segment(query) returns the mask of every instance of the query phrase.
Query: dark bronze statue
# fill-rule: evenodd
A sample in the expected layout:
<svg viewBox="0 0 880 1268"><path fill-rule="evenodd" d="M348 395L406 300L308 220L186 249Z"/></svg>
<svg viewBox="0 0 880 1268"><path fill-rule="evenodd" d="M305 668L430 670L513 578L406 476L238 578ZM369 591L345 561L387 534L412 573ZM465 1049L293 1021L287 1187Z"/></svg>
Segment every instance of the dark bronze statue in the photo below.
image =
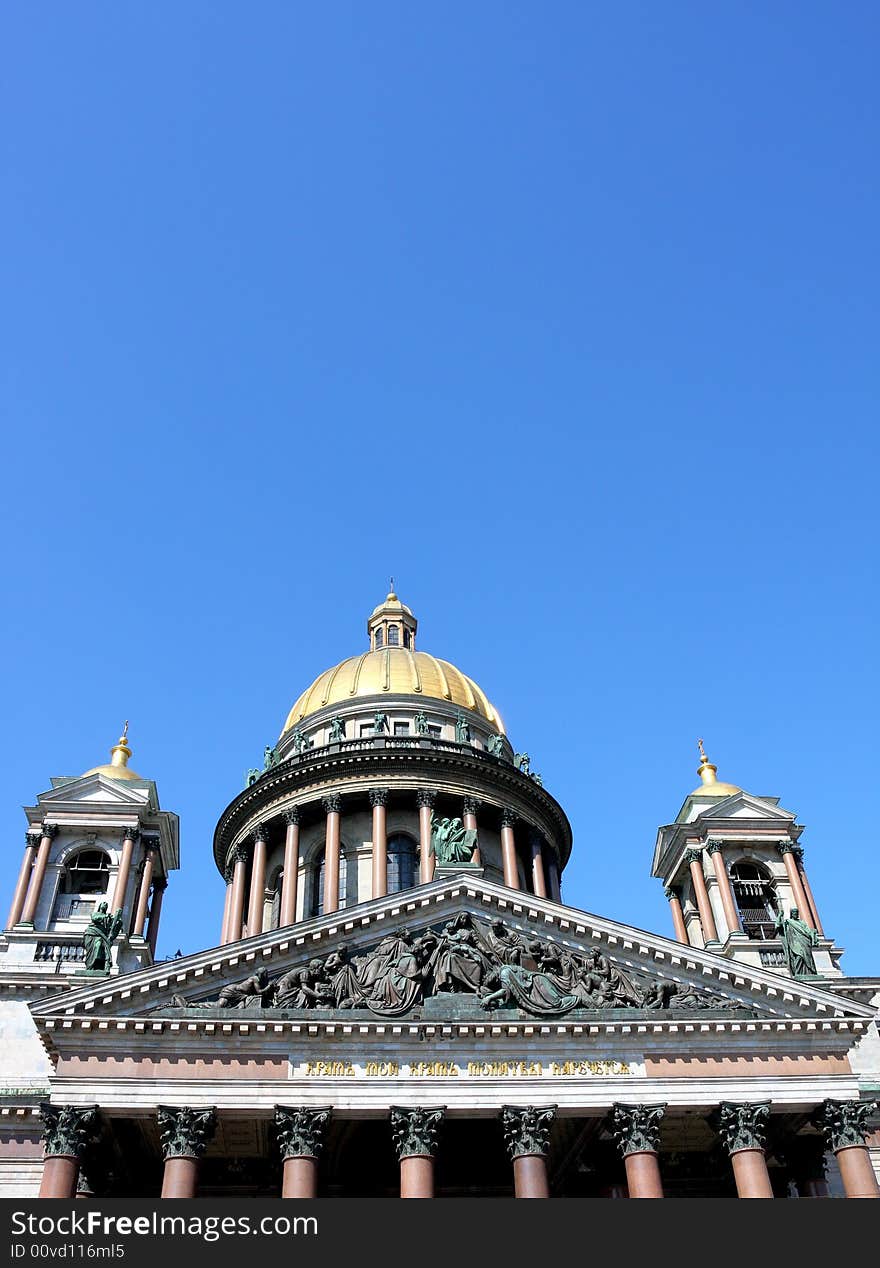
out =
<svg viewBox="0 0 880 1268"><path fill-rule="evenodd" d="M818 943L819 937L818 932L800 919L798 909L793 907L788 918L781 914L775 918L775 927L781 939L788 966L793 977L815 976L817 971L812 949Z"/></svg>
<svg viewBox="0 0 880 1268"><path fill-rule="evenodd" d="M424 711L418 711L414 717L414 724L415 734L421 736L426 736L430 734L429 722L427 715Z"/></svg>
<svg viewBox="0 0 880 1268"><path fill-rule="evenodd" d="M488 754L501 759L504 755L504 740L502 734L493 734L488 737L486 746Z"/></svg>
<svg viewBox="0 0 880 1268"><path fill-rule="evenodd" d="M328 741L332 743L344 741L346 737L344 720L337 716L332 719L330 725L328 735Z"/></svg>
<svg viewBox="0 0 880 1268"><path fill-rule="evenodd" d="M477 829L464 829L461 818L449 818L437 819L431 814L431 852L440 865L471 862L477 836Z"/></svg>
<svg viewBox="0 0 880 1268"><path fill-rule="evenodd" d="M455 726L455 738L457 743L463 744L467 744L471 742L471 734L469 724L463 712L459 710L457 714Z"/></svg>
<svg viewBox="0 0 880 1268"><path fill-rule="evenodd" d="M97 906L83 935L83 942L85 951L84 962L87 969L99 971L109 971L112 959L112 944L122 927L122 914L121 909L110 915L107 902L102 900Z"/></svg>

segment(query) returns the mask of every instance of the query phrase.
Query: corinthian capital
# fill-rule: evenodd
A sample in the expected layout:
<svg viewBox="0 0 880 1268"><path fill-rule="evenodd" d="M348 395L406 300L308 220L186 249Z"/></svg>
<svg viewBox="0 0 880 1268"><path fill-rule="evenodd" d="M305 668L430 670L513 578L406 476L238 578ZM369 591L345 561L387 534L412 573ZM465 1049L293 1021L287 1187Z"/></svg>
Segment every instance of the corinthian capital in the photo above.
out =
<svg viewBox="0 0 880 1268"><path fill-rule="evenodd" d="M389 798L389 788L374 788L369 791L370 806L374 808L387 806Z"/></svg>
<svg viewBox="0 0 880 1268"><path fill-rule="evenodd" d="M770 1108L770 1102L748 1103L721 1102L717 1119L718 1132L723 1144L730 1154L742 1150L763 1150L765 1146Z"/></svg>
<svg viewBox="0 0 880 1268"><path fill-rule="evenodd" d="M660 1124L666 1108L666 1104L654 1105L639 1104L629 1105L615 1103L612 1107L611 1130L621 1156L625 1158L628 1154L649 1152L654 1153L658 1152Z"/></svg>
<svg viewBox="0 0 880 1268"><path fill-rule="evenodd" d="M502 1126L510 1158L532 1155L546 1155L549 1151L549 1140L550 1130L557 1111L556 1105L518 1107L506 1105L502 1107Z"/></svg>
<svg viewBox="0 0 880 1268"><path fill-rule="evenodd" d="M874 1101L838 1101L831 1099L826 1099L813 1116L812 1122L821 1129L832 1152L855 1145L863 1145L870 1130L868 1120L878 1110L878 1103Z"/></svg>
<svg viewBox="0 0 880 1268"><path fill-rule="evenodd" d="M413 1156L433 1156L436 1149L438 1132L445 1113L445 1107L391 1107L391 1120L392 1134L398 1159Z"/></svg>
<svg viewBox="0 0 880 1268"><path fill-rule="evenodd" d="M436 802L436 791L425 789L418 789L416 795L416 800L418 808L433 808Z"/></svg>
<svg viewBox="0 0 880 1268"><path fill-rule="evenodd" d="M156 1110L160 1134L160 1142L164 1159L179 1157L200 1158L216 1130L216 1112L214 1108L169 1107L159 1105Z"/></svg>
<svg viewBox="0 0 880 1268"><path fill-rule="evenodd" d="M331 1107L310 1108L275 1106L275 1126L282 1159L294 1157L317 1157L323 1145L326 1126L331 1116Z"/></svg>
<svg viewBox="0 0 880 1268"><path fill-rule="evenodd" d="M44 1124L42 1142L46 1156L66 1156L81 1159L94 1134L97 1121L97 1106L56 1106L44 1101L39 1107L40 1116Z"/></svg>
<svg viewBox="0 0 880 1268"><path fill-rule="evenodd" d="M332 794L322 798L322 808L326 814L335 813L340 813L342 809L342 799L340 795Z"/></svg>
<svg viewBox="0 0 880 1268"><path fill-rule="evenodd" d="M694 863L700 863L702 856L702 848L693 848L693 847L686 850L684 854L684 861L687 866L690 866Z"/></svg>

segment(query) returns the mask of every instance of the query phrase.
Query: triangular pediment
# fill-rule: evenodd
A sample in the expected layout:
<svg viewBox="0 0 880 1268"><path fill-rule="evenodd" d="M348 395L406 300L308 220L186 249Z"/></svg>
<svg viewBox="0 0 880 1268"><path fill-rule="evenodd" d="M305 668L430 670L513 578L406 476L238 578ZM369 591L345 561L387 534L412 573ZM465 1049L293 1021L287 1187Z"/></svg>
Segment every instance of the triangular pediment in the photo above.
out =
<svg viewBox="0 0 880 1268"><path fill-rule="evenodd" d="M706 804L700 804L700 798L688 798L691 808L687 810L688 802L683 809L682 821L692 822L699 818L725 819L774 820L787 823L795 821L796 815L778 805L776 799L768 800L740 790L722 799L715 798Z"/></svg>
<svg viewBox="0 0 880 1268"><path fill-rule="evenodd" d="M754 1019L872 1017L871 1010L840 998L816 984L799 982L566 906L471 877L454 876L354 907L123 976L94 982L32 1007L35 1020L70 1017L143 1019L141 1026L160 1019L233 1021L295 1019L314 1021L396 1020L450 1023L483 1020L582 1022L595 1018L667 1020L683 1016L703 1022L716 1017Z"/></svg>
<svg viewBox="0 0 880 1268"><path fill-rule="evenodd" d="M54 782L52 789L40 795L39 803L42 808L68 806L104 804L116 808L128 806L142 809L156 799L151 795L154 786L152 781L127 781L115 780L99 772L73 779Z"/></svg>

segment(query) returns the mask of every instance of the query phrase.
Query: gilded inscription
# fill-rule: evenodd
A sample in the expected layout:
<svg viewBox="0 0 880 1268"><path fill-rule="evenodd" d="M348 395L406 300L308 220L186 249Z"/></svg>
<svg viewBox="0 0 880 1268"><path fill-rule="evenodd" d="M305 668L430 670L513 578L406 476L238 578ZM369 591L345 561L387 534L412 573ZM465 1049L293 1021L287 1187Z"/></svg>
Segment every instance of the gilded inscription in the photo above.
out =
<svg viewBox="0 0 880 1268"><path fill-rule="evenodd" d="M361 1068L350 1061L309 1061L304 1063L303 1072L307 1078L338 1078L361 1077L376 1079L408 1077L413 1079L484 1078L505 1078L582 1077L628 1075L634 1073L631 1064L615 1060L572 1060L544 1063L536 1061L492 1060L468 1061L465 1068L453 1061L444 1060L411 1062L402 1064L394 1060L367 1060Z"/></svg>

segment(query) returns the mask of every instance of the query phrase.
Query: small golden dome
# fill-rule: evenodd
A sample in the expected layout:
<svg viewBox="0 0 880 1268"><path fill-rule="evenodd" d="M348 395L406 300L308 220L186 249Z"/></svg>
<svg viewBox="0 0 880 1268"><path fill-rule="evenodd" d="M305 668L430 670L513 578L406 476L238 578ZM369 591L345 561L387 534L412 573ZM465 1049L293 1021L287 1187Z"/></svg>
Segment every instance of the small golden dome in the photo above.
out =
<svg viewBox="0 0 880 1268"><path fill-rule="evenodd" d="M142 780L141 776L127 766L132 751L127 743L128 722L126 719L123 731L118 742L111 750L111 763L101 765L86 771L82 777L98 773L117 780Z"/></svg>
<svg viewBox="0 0 880 1268"><path fill-rule="evenodd" d="M367 628L371 649L324 671L297 700L287 718L282 735L299 725L307 716L329 705L350 703L360 697L400 695L439 700L477 712L500 732L504 731L503 723L494 707L477 684L452 664L414 648L418 622L408 607L401 603L394 590L393 581L388 596L372 613Z"/></svg>
<svg viewBox="0 0 880 1268"><path fill-rule="evenodd" d="M689 796L695 796L726 797L741 790L738 786L722 781L716 780L717 766L709 762L703 747L702 737L698 743L701 758L701 762L697 770L702 782Z"/></svg>

